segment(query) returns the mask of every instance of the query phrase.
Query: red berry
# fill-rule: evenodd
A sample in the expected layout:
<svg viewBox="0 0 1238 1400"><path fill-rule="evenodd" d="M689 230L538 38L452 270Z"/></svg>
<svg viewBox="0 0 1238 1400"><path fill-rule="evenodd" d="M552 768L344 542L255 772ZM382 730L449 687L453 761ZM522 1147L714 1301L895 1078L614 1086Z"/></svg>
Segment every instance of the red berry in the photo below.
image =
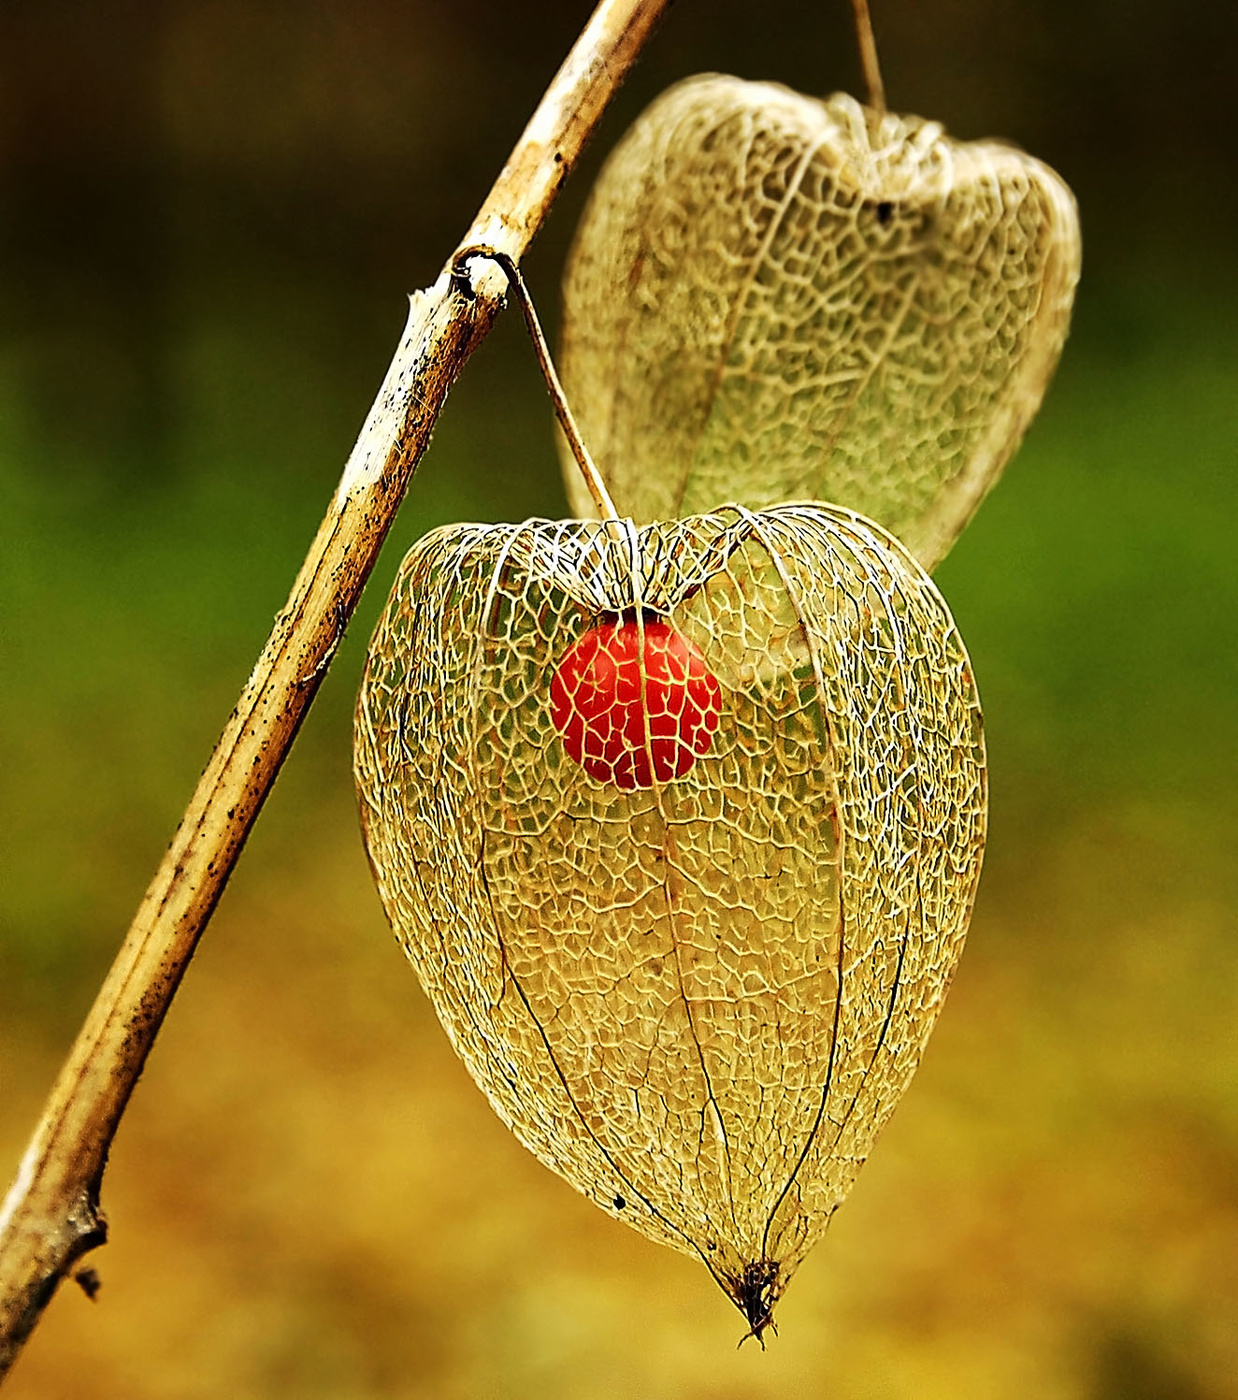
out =
<svg viewBox="0 0 1238 1400"><path fill-rule="evenodd" d="M621 616L608 615L579 638L564 655L550 684L552 718L568 754L594 779L628 790L683 777L709 748L720 720L721 690L697 646L659 615L646 612L642 623L631 610Z"/></svg>

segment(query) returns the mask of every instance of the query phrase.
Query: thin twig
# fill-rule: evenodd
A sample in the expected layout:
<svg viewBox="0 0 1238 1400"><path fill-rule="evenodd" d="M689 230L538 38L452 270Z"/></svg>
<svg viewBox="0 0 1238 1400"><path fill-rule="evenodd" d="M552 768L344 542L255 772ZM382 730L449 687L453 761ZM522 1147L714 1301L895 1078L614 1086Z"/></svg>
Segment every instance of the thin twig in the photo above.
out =
<svg viewBox="0 0 1238 1400"><path fill-rule="evenodd" d="M868 105L880 113L886 112L886 102L868 0L852 0L858 41L868 96Z"/></svg>
<svg viewBox="0 0 1238 1400"><path fill-rule="evenodd" d="M458 253L454 271L468 278L470 260L478 259L494 261L503 270L518 301L559 423L599 514L603 519L617 520L618 514L602 477L584 441L567 400L529 289L518 264L505 253L486 247L464 248Z"/></svg>
<svg viewBox="0 0 1238 1400"><path fill-rule="evenodd" d="M433 286L413 295L407 327L302 569L52 1092L0 1213L0 1379L5 1375L60 1281L84 1253L104 1242L107 1230L97 1204L107 1153L139 1073L199 939L350 618L449 389L501 308L504 282L496 275L478 278L466 294L450 273L454 256ZM602 0L535 112L460 247L486 245L518 260L537 231L595 124L669 0Z"/></svg>

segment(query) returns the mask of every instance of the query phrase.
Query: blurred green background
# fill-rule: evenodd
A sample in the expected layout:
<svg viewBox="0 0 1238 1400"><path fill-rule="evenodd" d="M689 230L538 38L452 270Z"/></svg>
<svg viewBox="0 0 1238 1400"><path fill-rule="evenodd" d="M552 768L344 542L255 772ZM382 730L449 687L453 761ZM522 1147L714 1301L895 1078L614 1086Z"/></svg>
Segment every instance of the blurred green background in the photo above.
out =
<svg viewBox="0 0 1238 1400"><path fill-rule="evenodd" d="M1238 1395L1238 856L1235 846L1238 371L1233 6L1069 0L874 0L890 104L942 120L958 137L1009 136L1058 168L1080 196L1086 261L1073 335L1044 411L1008 475L938 574L972 653L985 702L992 773L991 846L969 947L924 1067L835 1224L789 1288L768 1353L736 1346L741 1322L701 1269L606 1219L517 1146L459 1067L386 927L360 847L350 779L350 713L366 642L404 548L433 523L563 513L545 398L518 318L506 316L453 395L360 611L183 987L116 1143L103 1194L114 1242L93 1258L104 1285L94 1305L70 1284L57 1297L9 1382L14 1400L198 1397L897 1397L1207 1400ZM590 7L437 0L112 0L4 0L0 19L0 1175L10 1175L42 1100L296 571L403 325L405 292L433 280ZM526 264L548 322L567 241L599 160L639 109L674 78L713 68L820 92L859 85L847 4L678 0Z"/></svg>

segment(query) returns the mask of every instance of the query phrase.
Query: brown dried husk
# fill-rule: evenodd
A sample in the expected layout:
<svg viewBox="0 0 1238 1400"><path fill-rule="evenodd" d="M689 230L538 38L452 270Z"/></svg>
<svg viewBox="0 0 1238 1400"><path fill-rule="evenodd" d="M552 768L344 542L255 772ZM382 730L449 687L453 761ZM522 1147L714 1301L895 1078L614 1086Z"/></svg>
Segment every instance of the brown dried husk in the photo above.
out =
<svg viewBox="0 0 1238 1400"><path fill-rule="evenodd" d="M987 801L980 711L967 655L943 599L911 557L879 527L845 510L801 504L755 513L737 508L637 530L628 521L458 525L433 532L409 551L373 639L356 712L356 774L367 846L385 909L458 1053L501 1117L531 1151L606 1211L655 1240L702 1259L759 1333L792 1271L828 1223L917 1064L962 946L981 863ZM565 752L551 719L549 684L560 657L598 616L636 606L663 612L697 645L722 688L722 719L711 749L682 779L629 793L593 780Z"/></svg>
<svg viewBox="0 0 1238 1400"><path fill-rule="evenodd" d="M956 143L934 122L867 109L845 94L822 101L773 85L708 74L676 85L646 109L604 166L580 225L565 277L561 369L568 396L618 509L640 522L685 515L733 500L754 508L809 497L841 503L883 523L931 570L942 559L1014 452L1040 403L1065 341L1081 255L1076 205L1068 188L1047 165L997 142ZM584 518L596 513L569 453L562 453L570 507Z"/></svg>

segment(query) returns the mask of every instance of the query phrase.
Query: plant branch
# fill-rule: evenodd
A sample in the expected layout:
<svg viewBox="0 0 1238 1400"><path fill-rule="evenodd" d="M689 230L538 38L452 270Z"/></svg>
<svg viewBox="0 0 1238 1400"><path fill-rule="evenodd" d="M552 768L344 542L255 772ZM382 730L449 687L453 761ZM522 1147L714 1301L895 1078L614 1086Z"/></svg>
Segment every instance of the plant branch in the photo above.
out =
<svg viewBox="0 0 1238 1400"><path fill-rule="evenodd" d="M97 1204L108 1150L139 1074L192 954L345 630L449 389L500 311L507 280L492 266L467 280L451 274L454 256L432 287L413 295L406 329L332 500L291 591L51 1094L0 1214L0 1379L5 1375L58 1284L83 1254L106 1241L106 1226ZM546 93L460 246L487 245L518 261L539 228L588 137L669 0L602 0Z"/></svg>

